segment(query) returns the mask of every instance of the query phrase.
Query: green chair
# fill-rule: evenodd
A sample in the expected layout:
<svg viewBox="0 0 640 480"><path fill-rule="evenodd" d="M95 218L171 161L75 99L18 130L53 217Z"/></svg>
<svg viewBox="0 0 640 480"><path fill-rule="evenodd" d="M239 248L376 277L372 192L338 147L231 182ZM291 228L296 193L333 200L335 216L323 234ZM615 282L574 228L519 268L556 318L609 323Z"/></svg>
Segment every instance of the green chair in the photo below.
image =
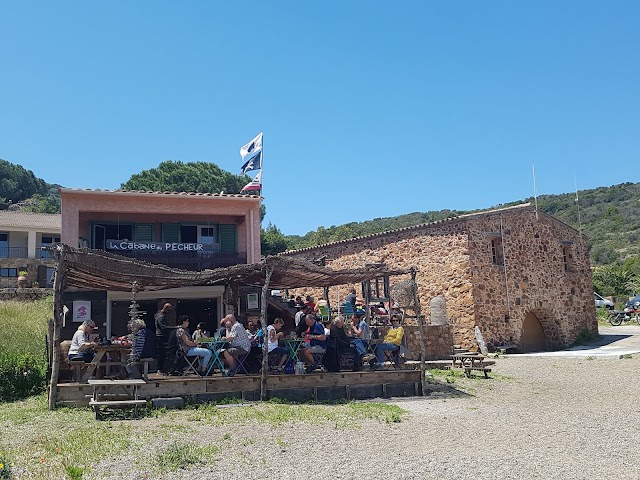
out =
<svg viewBox="0 0 640 480"><path fill-rule="evenodd" d="M329 320L331 317L331 313L327 306L323 305L318 305L318 311L320 315L322 320Z"/></svg>

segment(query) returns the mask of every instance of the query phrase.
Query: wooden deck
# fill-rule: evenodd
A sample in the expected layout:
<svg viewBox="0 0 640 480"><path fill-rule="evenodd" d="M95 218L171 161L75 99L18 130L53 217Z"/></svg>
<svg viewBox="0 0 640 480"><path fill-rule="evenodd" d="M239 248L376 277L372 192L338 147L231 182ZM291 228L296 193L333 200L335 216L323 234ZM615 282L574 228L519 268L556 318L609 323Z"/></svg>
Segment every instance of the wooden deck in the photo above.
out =
<svg viewBox="0 0 640 480"><path fill-rule="evenodd" d="M300 375L269 375L268 384L269 397L277 397L297 401L328 401L342 399L363 399L380 397L381 398L421 395L420 370L401 370L324 373L315 373ZM226 397L235 397L245 400L258 400L260 396L260 375L238 375L229 378L216 375L212 377L198 377L191 375L180 377L167 377L156 374L149 374L149 382L138 387L139 398L148 400L161 397L192 397L196 403L212 401ZM87 384L73 383L61 383L57 385L58 393L58 405L70 405L83 406L88 405L94 389Z"/></svg>

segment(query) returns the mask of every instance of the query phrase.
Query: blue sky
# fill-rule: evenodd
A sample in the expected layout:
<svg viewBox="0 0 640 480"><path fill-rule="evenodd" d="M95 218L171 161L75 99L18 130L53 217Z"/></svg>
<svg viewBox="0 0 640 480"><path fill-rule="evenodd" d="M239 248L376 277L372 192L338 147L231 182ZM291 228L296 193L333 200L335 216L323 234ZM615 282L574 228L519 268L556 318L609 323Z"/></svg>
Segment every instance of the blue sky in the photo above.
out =
<svg viewBox="0 0 640 480"><path fill-rule="evenodd" d="M263 184L267 218L286 234L303 234L316 228L418 211L483 208L533 195L532 165L535 161L538 194L573 192L575 176L579 190L637 180L640 145L640 2L634 1L367 1L171 2L138 0L134 2L0 2L0 158L26 167L48 182L83 188L117 188L132 175L166 160L209 161L237 174L242 163L238 149L262 130L265 136Z"/></svg>

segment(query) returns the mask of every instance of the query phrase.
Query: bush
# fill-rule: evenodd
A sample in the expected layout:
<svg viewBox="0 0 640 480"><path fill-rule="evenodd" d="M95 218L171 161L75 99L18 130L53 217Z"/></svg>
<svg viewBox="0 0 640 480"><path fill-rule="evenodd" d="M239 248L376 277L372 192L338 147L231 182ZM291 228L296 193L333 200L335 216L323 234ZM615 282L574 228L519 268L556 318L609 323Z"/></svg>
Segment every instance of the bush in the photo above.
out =
<svg viewBox="0 0 640 480"><path fill-rule="evenodd" d="M0 453L0 479L8 479L12 478L12 469L13 465L10 461L1 450Z"/></svg>
<svg viewBox="0 0 640 480"><path fill-rule="evenodd" d="M46 364L43 358L35 359L28 355L2 354L0 357L0 402L13 401L37 394L43 391L46 386Z"/></svg>
<svg viewBox="0 0 640 480"><path fill-rule="evenodd" d="M47 367L45 339L47 332L47 320L52 317L53 311L52 298L47 298L42 300L25 302L17 301L8 301L0 302L0 325L2 325L2 335L0 335L0 402L16 400L42 392L46 385L46 375Z"/></svg>

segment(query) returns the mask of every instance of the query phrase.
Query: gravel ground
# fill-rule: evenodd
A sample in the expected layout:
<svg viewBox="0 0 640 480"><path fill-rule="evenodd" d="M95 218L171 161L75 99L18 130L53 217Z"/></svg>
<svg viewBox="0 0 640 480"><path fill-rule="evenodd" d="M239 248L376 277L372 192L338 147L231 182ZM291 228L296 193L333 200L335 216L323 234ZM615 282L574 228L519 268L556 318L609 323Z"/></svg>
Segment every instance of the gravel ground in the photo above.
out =
<svg viewBox="0 0 640 480"><path fill-rule="evenodd" d="M594 359L508 356L498 359L493 380L456 378L453 384L438 386L431 396L425 398L395 399L391 401L409 412L401 423L391 424L368 420L353 428L336 427L328 422L320 426L299 423L280 427L254 425L217 427L196 424L196 430L185 434L185 439L213 443L222 447L215 464L169 474L162 478L324 479L348 479L439 479L552 478L573 479L596 478L639 479L636 447L640 417L636 395L639 389L638 372L640 358ZM132 452L122 458L94 465L88 478L158 478L157 474L143 472L133 464ZM163 444L161 438L143 449L148 453ZM141 429L146 422L167 422L161 418L139 420ZM226 433L232 437L228 440L221 440Z"/></svg>

